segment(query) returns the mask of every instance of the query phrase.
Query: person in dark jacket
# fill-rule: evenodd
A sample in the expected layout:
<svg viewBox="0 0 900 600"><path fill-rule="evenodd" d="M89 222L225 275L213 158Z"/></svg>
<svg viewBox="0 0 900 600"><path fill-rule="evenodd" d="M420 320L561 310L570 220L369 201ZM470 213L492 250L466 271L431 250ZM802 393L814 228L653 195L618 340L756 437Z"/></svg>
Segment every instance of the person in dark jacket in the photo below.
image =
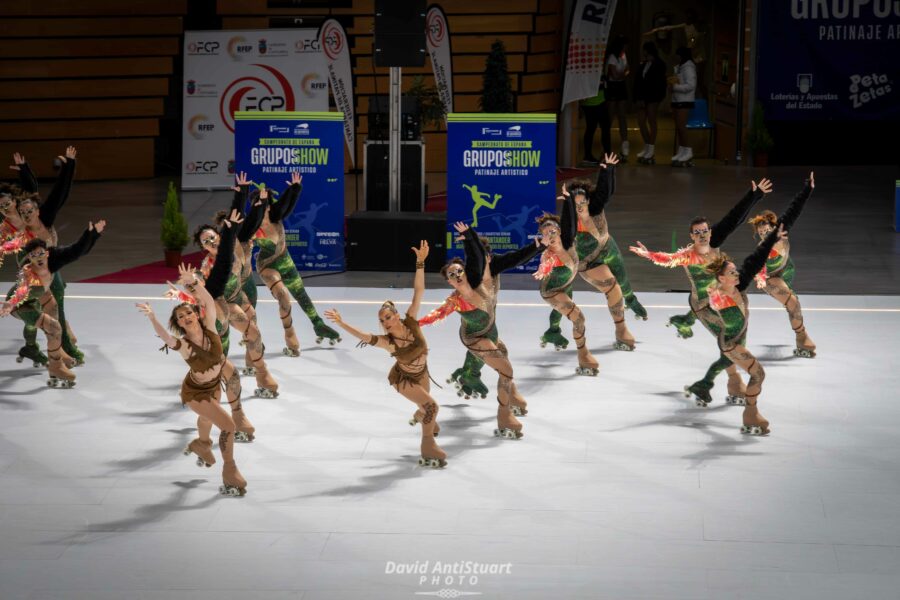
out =
<svg viewBox="0 0 900 600"><path fill-rule="evenodd" d="M642 44L643 58L635 77L634 96L638 109L638 123L644 147L638 155L638 162L645 164L655 164L654 152L657 135L657 121L659 105L665 97L667 89L666 74L666 66L659 56L658 50L654 42L649 41Z"/></svg>

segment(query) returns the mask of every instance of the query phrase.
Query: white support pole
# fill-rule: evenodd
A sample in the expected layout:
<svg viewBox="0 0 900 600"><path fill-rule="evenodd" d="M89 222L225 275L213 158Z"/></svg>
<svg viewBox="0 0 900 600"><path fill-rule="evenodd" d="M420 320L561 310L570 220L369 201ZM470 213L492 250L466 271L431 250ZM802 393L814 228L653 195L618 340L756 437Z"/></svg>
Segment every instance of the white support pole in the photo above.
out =
<svg viewBox="0 0 900 600"><path fill-rule="evenodd" d="M389 211L394 212L400 212L400 191L401 173L400 154L401 146L400 141L401 111L401 67L390 67L389 128Z"/></svg>

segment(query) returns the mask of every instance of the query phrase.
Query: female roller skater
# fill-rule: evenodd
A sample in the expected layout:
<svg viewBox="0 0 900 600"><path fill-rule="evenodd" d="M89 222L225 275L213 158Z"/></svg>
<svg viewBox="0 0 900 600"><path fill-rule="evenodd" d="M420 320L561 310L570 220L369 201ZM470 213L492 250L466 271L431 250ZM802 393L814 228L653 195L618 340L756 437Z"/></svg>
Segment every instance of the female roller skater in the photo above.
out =
<svg viewBox="0 0 900 600"><path fill-rule="evenodd" d="M305 290L302 280L287 250L283 220L293 211L302 190L301 177L298 173L292 173L288 188L277 202L271 199L264 216L261 227L262 237L257 237L256 242L260 249L257 255L256 264L257 271L265 282L279 306L279 313L285 333L286 346L284 350L285 355L296 357L300 354L299 342L295 333L291 316L291 295L297 301L313 325L317 344L327 338L332 346L341 339L337 332L325 324Z"/></svg>
<svg viewBox="0 0 900 600"><path fill-rule="evenodd" d="M185 449L184 454L196 453L198 466L211 467L215 462L210 435L213 424L220 430L219 446L224 465L222 473L223 485L218 489L223 495L242 496L246 494L247 483L239 471L234 460L235 423L219 402L224 375L223 371L226 361L220 340L215 331L216 307L213 298L206 289L203 283L189 267L181 265L179 282L200 304L181 303L173 309L168 323L169 331L158 321L149 303L136 304L139 310L148 317L158 337L164 341L165 347L178 351L191 368L182 383L181 392L182 402L197 414L198 438L191 441Z"/></svg>
<svg viewBox="0 0 900 600"><path fill-rule="evenodd" d="M599 364L587 348L585 319L584 315L571 298L571 286L579 269L578 253L574 242L577 228L577 216L571 206L571 202L563 202L561 217L546 213L537 219L541 236L540 242L547 249L543 252L539 269L533 276L541 282L540 291L542 298L556 310L571 321L578 354L577 374L595 376L599 371Z"/></svg>
<svg viewBox="0 0 900 600"><path fill-rule="evenodd" d="M422 240L418 249L412 248L416 256L416 267L413 298L405 318L401 318L394 304L388 300L379 308L378 317L385 335L366 334L344 322L339 312L335 309L325 310L325 316L347 332L360 340L361 346L369 345L387 350L397 360L388 375L388 381L400 394L418 406L412 422L422 422L422 433L420 466L439 468L446 466L446 453L436 444L435 437L439 431L437 421L438 405L430 394L430 382L427 364L427 343L417 321L417 316L425 286L424 265L429 252L428 242Z"/></svg>
<svg viewBox="0 0 900 600"><path fill-rule="evenodd" d="M578 254L579 276L606 296L608 307L615 326L615 349L629 351L634 349L634 338L625 324L625 307L630 308L638 318L647 319L647 313L636 297L630 285L620 251L615 241L609 233L605 212L605 208L615 189L615 166L619 162L615 154L606 154L596 185L591 185L589 181L578 180L562 186L564 202L574 202L574 209L578 217L578 224L575 245ZM562 336L559 326L561 314L555 310L550 315L550 327L541 338L542 345L551 342L558 348L565 348L569 342ZM571 288L568 293L571 298Z"/></svg>
<svg viewBox="0 0 900 600"><path fill-rule="evenodd" d="M796 343L794 355L806 358L814 358L816 354L816 346L807 333L799 300L794 292L792 284L795 273L795 267L789 255L790 249L789 239L785 238L776 242L766 261L765 265L756 278L758 288L762 289L786 308L790 324L795 333ZM747 221L761 241L777 226L777 218L774 212L766 210ZM809 179L800 193L808 198L814 188L814 173L811 171Z"/></svg>
<svg viewBox="0 0 900 600"><path fill-rule="evenodd" d="M27 239L41 239L50 247L58 245L58 237L54 225L56 217L69 197L75 173L77 152L73 146L68 146L64 154L57 157L61 165L59 174L45 201L41 201L38 191L37 179L24 157L18 153L14 154L14 164L11 168L19 172L20 184L24 193L17 199L17 208L24 224ZM71 366L83 365L84 355L77 346L77 340L65 315L64 306L65 283L58 273L54 278L51 288L58 308L59 319L62 330L62 344L63 360ZM30 330L27 325L24 332L26 344L20 351L20 356L40 354L40 350L35 341L37 330Z"/></svg>
<svg viewBox="0 0 900 600"><path fill-rule="evenodd" d="M461 338L468 349L465 358L463 367L455 371L447 381L455 383L459 394L467 399L471 396L486 398L488 390L480 378L484 351L473 350L471 346L476 345L483 338L502 349L501 356L507 359L505 347L499 340L495 324L496 297L500 288L499 276L505 271L529 262L537 253L539 249L537 241L512 252L496 255L492 253L488 240L477 235L473 229L459 223L454 226L461 235L456 241L463 241L466 258L464 272L468 286L479 294L493 297L493 303L488 303L492 310L485 314L489 319L483 323L478 321L479 314L475 312L467 322L472 326L465 334L461 333ZM516 416L524 416L527 411L525 402L512 382L512 413ZM511 379L512 369L507 370ZM486 286L482 291L482 283Z"/></svg>
<svg viewBox="0 0 900 600"><path fill-rule="evenodd" d="M91 222L77 242L67 246L50 246L42 239L32 239L23 248L24 263L15 286L0 310L0 316L11 314L29 325L45 332L47 338L48 358L47 368L49 377L47 385L51 387L70 388L74 386L76 377L63 361L62 342L63 329L59 319L59 311L52 288L56 273L63 267L88 253L105 228L106 222L101 220L95 223Z"/></svg>
<svg viewBox="0 0 900 600"><path fill-rule="evenodd" d="M640 241L629 250L657 265L672 268L683 266L691 284L689 300L691 313L671 317L668 324L677 327L679 337L687 338L693 335L691 327L697 318L714 336L718 336L720 325L719 319L710 311L707 289L714 279L705 268L707 264L721 254L720 247L737 226L746 219L749 212L762 196L772 191L772 183L767 179L762 179L759 183L751 182L751 188L737 204L718 222L711 227L706 217L695 217L688 226L692 243L674 253L650 252ZM720 358L711 365L702 379L684 388L687 396L694 395L697 406L706 407L712 400L710 391L714 385L715 377L725 369L728 375L728 394L725 401L731 404L740 403L744 397L744 386L731 360L720 353Z"/></svg>
<svg viewBox="0 0 900 600"><path fill-rule="evenodd" d="M247 357L252 367L258 386L255 391L256 397L271 398L277 397L278 386L268 369L263 357L264 352L260 332L256 324L243 308L249 306L241 285L241 278L250 268L250 258L245 251L247 241L252 238L262 218L267 191L263 189L253 206L248 217L244 218L235 235L232 227L225 231L226 216L222 211L216 215L216 222L222 228L221 232L210 225L200 225L194 236L195 242L207 252L200 270L206 278L211 278L212 271L220 253L226 251L225 244L233 249L229 270L222 273L224 283L208 281L207 288L217 301L217 326L226 332L228 323L242 334L242 343L247 347ZM241 218L241 207L245 204L247 187L239 184L231 210L232 218ZM228 350L225 333L220 332L226 357ZM244 174L240 174L239 183L247 184ZM238 243L234 243L236 235Z"/></svg>

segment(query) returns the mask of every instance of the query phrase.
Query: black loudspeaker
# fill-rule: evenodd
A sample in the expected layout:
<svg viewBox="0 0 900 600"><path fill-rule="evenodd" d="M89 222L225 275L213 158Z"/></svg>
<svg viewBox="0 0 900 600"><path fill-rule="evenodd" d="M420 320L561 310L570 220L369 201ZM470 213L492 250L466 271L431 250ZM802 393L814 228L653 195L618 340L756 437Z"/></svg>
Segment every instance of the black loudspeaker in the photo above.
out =
<svg viewBox="0 0 900 600"><path fill-rule="evenodd" d="M381 67L424 67L426 52L425 22L426 10L426 0L375 0L374 47L375 65Z"/></svg>
<svg viewBox="0 0 900 600"><path fill-rule="evenodd" d="M415 257L409 248L418 246L420 240L427 240L431 250L426 261L426 271L437 272L444 265L446 254L446 213L394 213L379 211L359 211L347 218L347 269L354 271L390 271L411 272L415 271Z"/></svg>
<svg viewBox="0 0 900 600"><path fill-rule="evenodd" d="M366 141L364 162L365 204L366 210L389 211L389 143ZM404 212L421 212L424 207L424 145L420 142L401 142L401 153L400 210Z"/></svg>
<svg viewBox="0 0 900 600"><path fill-rule="evenodd" d="M389 136L389 96L370 96L368 103L368 140L387 140ZM401 96L401 111L400 140L405 141L414 141L421 138L421 127L419 106L417 100L410 96Z"/></svg>

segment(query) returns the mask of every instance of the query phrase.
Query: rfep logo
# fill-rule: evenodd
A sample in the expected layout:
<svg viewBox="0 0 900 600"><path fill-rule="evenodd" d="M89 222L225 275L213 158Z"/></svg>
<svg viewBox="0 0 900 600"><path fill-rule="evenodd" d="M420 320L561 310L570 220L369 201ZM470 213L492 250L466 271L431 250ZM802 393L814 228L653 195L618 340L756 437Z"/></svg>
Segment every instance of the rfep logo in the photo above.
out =
<svg viewBox="0 0 900 600"><path fill-rule="evenodd" d="M252 64L256 69L256 74L242 77L229 84L221 96L219 109L222 121L230 131L234 133L234 112L239 111L294 111L296 106L293 90L287 78L279 71L271 66L259 64Z"/></svg>
<svg viewBox="0 0 900 600"><path fill-rule="evenodd" d="M297 52L320 52L320 45L318 39L304 39L302 40L297 40L294 45Z"/></svg>
<svg viewBox="0 0 900 600"><path fill-rule="evenodd" d="M212 132L216 125L210 121L208 116L201 114L192 116L188 123L187 129L191 136L199 140L204 138L206 134Z"/></svg>
<svg viewBox="0 0 900 600"><path fill-rule="evenodd" d="M429 15L428 21L426 27L426 31L429 41L432 46L438 46L443 40L446 34L447 26L442 13L438 10L433 10Z"/></svg>
<svg viewBox="0 0 900 600"><path fill-rule="evenodd" d="M194 41L189 43L187 47L189 55L217 55L221 44L217 41Z"/></svg>
<svg viewBox="0 0 900 600"><path fill-rule="evenodd" d="M190 161L185 164L185 172L188 174L193 174L208 175L217 173L219 164L218 161Z"/></svg>
<svg viewBox="0 0 900 600"><path fill-rule="evenodd" d="M241 60L243 56L250 54L253 50L253 45L249 43L243 36L237 36L230 39L227 46L227 51L233 60Z"/></svg>
<svg viewBox="0 0 900 600"><path fill-rule="evenodd" d="M335 60L345 47L346 41L344 37L343 31L339 24L335 23L329 23L321 34L324 41L324 51L327 57L331 60Z"/></svg>
<svg viewBox="0 0 900 600"><path fill-rule="evenodd" d="M312 98L316 97L317 94L327 90L328 85L326 81L321 81L319 75L315 73L310 73L303 77L301 81L301 88L303 92L307 97Z"/></svg>

